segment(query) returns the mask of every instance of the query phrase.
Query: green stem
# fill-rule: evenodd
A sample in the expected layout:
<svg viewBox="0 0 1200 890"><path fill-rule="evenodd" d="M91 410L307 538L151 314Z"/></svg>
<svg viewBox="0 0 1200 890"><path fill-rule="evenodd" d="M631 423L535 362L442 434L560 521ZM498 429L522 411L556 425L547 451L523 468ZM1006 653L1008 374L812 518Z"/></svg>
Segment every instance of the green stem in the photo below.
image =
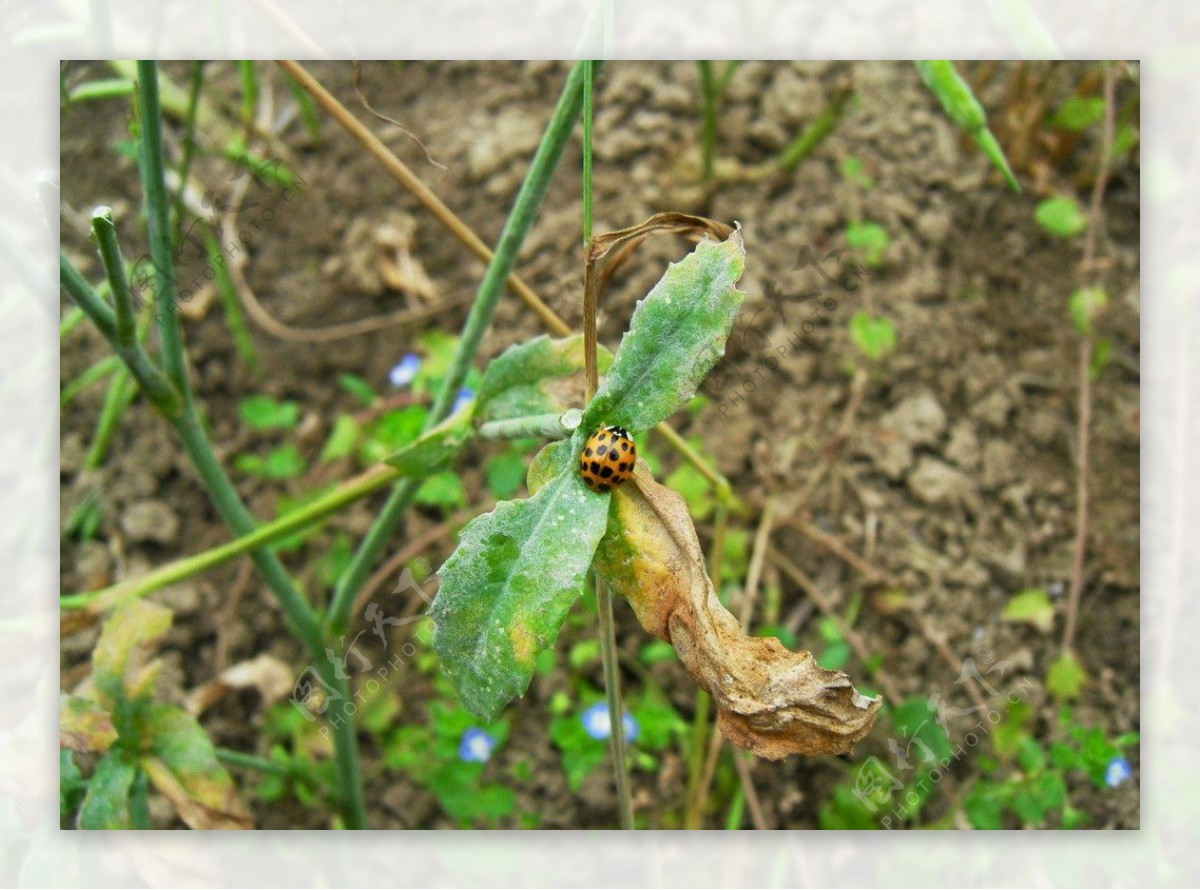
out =
<svg viewBox="0 0 1200 890"><path fill-rule="evenodd" d="M196 149L195 134L200 95L203 83L203 73L206 62L202 60L193 63L192 76L182 138L183 156L179 165L179 185L175 200L175 214L176 222L173 243L178 246L182 239L185 215L184 208L184 199L191 165Z"/></svg>
<svg viewBox="0 0 1200 890"><path fill-rule="evenodd" d="M837 124L854 93L853 87L846 86L839 89L822 113L805 128L799 135L777 158L776 165L780 170L791 171L821 143Z"/></svg>
<svg viewBox="0 0 1200 890"><path fill-rule="evenodd" d="M613 614L613 596L606 584L597 577L595 581L599 619L599 624L602 664L606 698L610 720L610 743L618 801L620 827L624 830L635 829L624 733L623 712Z"/></svg>
<svg viewBox="0 0 1200 890"><path fill-rule="evenodd" d="M135 382L127 367L122 365L110 383L92 441L83 465L88 469L96 469L102 465L119 423L120 417L132 401L137 389Z"/></svg>
<svg viewBox="0 0 1200 890"><path fill-rule="evenodd" d="M60 393L60 409L65 407L84 390L116 371L124 367L118 355L110 355L97 361L82 372L74 379L63 387Z"/></svg>
<svg viewBox="0 0 1200 890"><path fill-rule="evenodd" d="M190 401L176 294L176 283L168 200L166 192L162 137L162 123L156 62L143 60L137 62L141 122L140 172L146 201L148 235L151 260L154 267L157 286L155 294L164 368L167 376L181 393Z"/></svg>
<svg viewBox="0 0 1200 890"><path fill-rule="evenodd" d="M215 751L218 760L226 765L250 769L285 777L290 777L296 773L289 765L258 756L218 746Z"/></svg>
<svg viewBox="0 0 1200 890"><path fill-rule="evenodd" d="M528 438L562 439L571 436L582 420L582 411L570 408L567 412L528 416L488 422L479 427L478 436L482 440L506 440Z"/></svg>
<svg viewBox="0 0 1200 890"><path fill-rule="evenodd" d="M425 429L430 429L447 416L474 359L525 237L537 213L581 109L585 64L577 63L573 68L515 201L465 323L455 358L430 410ZM405 480L397 484L339 581L333 595L327 618L327 627L333 637L343 635L348 625L353 603L382 551L394 532L420 484L420 480Z"/></svg>
<svg viewBox="0 0 1200 890"><path fill-rule="evenodd" d="M397 479L399 472L383 465L338 489L299 508L272 522L261 524L251 533L201 553L180 559L145 574L96 591L60 597L60 607L70 609L87 607L104 608L125 598L145 595L246 554L310 526Z"/></svg>

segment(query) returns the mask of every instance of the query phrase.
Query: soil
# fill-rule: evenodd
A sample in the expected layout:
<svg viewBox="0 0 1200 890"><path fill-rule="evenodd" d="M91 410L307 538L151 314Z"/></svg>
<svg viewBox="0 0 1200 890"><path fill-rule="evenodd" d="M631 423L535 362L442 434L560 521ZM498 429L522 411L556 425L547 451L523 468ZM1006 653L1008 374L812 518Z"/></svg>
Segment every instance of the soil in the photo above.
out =
<svg viewBox="0 0 1200 890"><path fill-rule="evenodd" d="M697 167L702 91L694 63L616 63L602 69L595 105L596 231L623 228L661 210L698 211L742 226L747 248L744 309L725 358L705 387L709 405L672 421L685 436L698 438L752 512L734 523L753 534L767 500L776 502L772 543L805 570L841 612L857 609L855 629L903 697L936 698L966 712L973 702L959 674L970 657L999 694L1022 688L1039 739L1056 738L1059 709L1043 688L1047 669L1060 653L1075 548L1079 336L1066 314L1067 297L1083 284L1082 241L1053 238L1033 218L1038 200L1070 193L1086 208L1098 155L1097 125L1067 148L1025 121L1043 93L1052 108L1075 89L1095 91L1093 66L967 66L1001 144L1025 147L1014 160L1026 192L1017 196L945 116L910 64L745 63L732 75L719 117L719 159L747 166L772 159L852 79L858 96L829 136L791 173L718 185L707 204L688 176ZM388 371L425 330L458 331L483 267L331 120L321 117L319 140L306 134L279 71L263 63L258 69L276 120L292 117L278 136L304 184L290 197L251 185L237 222L251 236L243 272L267 312L288 326L317 328L424 304L381 281L362 242L389 227L411 227L412 250L445 308L422 322L324 343L293 342L252 326L263 369L257 379L237 354L218 299L185 321L192 377L222 458L279 444L242 426L237 403L257 391L299 402L303 415L295 440L312 461L338 415L363 409L336 381L352 372L386 393ZM1096 251L1110 303L1097 332L1112 342L1111 361L1092 383L1089 526L1076 651L1091 680L1076 708L1077 719L1113 735L1139 729L1139 174L1136 151L1113 164ZM355 97L351 64L313 63L310 72L371 128L486 242L493 245L566 74L563 63L367 63L363 87L373 106L418 136L437 166L398 128L371 117ZM62 411L62 523L90 493L98 490L104 519L93 541L61 540L62 590L90 590L227 541L230 536L168 428L140 398L124 416L102 468L83 469L106 389L93 385ZM299 673L307 661L262 582L237 561L154 595L176 611L159 689L176 701L229 666L268 652ZM93 281L99 268L81 222L95 204L113 205L127 255L142 254L136 165L113 147L128 136L126 100L69 104L61 115L63 247ZM572 794L547 731L550 697L572 687L563 659L509 709L513 735L487 769L500 781L522 760L533 777L512 787L545 828L612 827L617 817L609 773L601 768ZM581 327L580 142L570 144L520 258L519 273L570 326ZM854 768L835 757L751 765L764 819L775 828L815 828L820 806ZM381 764L378 744L364 734L362 755L373 828L454 827L429 792ZM599 320L602 341L615 347L633 304L688 247L682 241L650 240L614 279ZM848 223L876 221L891 237L881 263L843 289L797 259L808 246L818 258L843 247ZM216 744L265 755L263 699L250 690L223 698L202 716ZM359 539L384 500L381 493L354 505L286 561L312 597L326 595L317 564L339 530ZM656 772L633 774L638 815L655 828L686 799L686 771L678 753L665 753ZM1138 828L1137 749L1134 782L1102 793L1072 778L1072 799L1098 828ZM806 649L822 650L818 612L794 581L768 561L763 581L780 589L779 615ZM281 497L350 476L348 463L281 483L235 476L253 512L272 517ZM482 346L479 368L509 345L543 332L534 314L506 295ZM451 551L453 534L430 535L447 517L428 507L412 511L387 552L427 537L418 555L437 567ZM882 361L865 360L850 337L850 320L859 311L892 321L898 346ZM1012 595L1035 586L1050 591L1057 617L1050 632L1000 617ZM287 800L253 807L262 828L327 827L328 812ZM436 689L431 678L406 666L398 684L401 722L425 720ZM60 377L68 382L108 351L90 329L64 339ZM650 670L685 720L695 712L695 685L676 662ZM964 758L926 812L925 823L945 815L979 776ZM201 151L193 170L208 192L226 200L233 186L229 161ZM472 512L491 508L481 467L492 446L469 451L461 470ZM93 627L63 639L63 684L77 682L97 636ZM220 62L208 66L208 97L238 109L238 70ZM805 523L831 534L888 580L875 584L802 529ZM617 603L618 642L631 663L648 640L628 609ZM885 720L853 755L891 761ZM565 627L560 652L594 634L590 620ZM950 717L951 740L960 745L980 715ZM845 158L859 158L873 188L846 180ZM106 75L100 66L69 65L69 83ZM680 462L664 441L652 439L666 475ZM880 687L856 658L846 668L859 686ZM698 523L702 544L712 543L712 518ZM187 66L164 66L177 83L187 83ZM1121 103L1136 100L1136 84L1121 82ZM179 827L168 811L154 810L159 825ZM598 661L581 671L599 689ZM623 683L636 688L646 678L627 669Z"/></svg>

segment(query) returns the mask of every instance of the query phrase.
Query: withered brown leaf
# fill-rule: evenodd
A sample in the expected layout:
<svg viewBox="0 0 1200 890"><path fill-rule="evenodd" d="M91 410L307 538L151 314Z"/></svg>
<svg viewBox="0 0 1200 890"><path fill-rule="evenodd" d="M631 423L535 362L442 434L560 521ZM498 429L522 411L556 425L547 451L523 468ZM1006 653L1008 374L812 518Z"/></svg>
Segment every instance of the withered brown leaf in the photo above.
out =
<svg viewBox="0 0 1200 890"><path fill-rule="evenodd" d="M674 645L684 665L699 685L712 695L718 707L718 726L728 739L768 759L780 759L793 754L817 755L845 753L870 732L882 703L882 697L867 698L856 691L846 673L821 669L809 651L790 652L777 639L746 636L735 617L721 604L707 571L692 519L681 495L654 481L644 462L639 460L633 479L614 492L608 531L597 551L594 566L601 579L628 599L644 629Z"/></svg>

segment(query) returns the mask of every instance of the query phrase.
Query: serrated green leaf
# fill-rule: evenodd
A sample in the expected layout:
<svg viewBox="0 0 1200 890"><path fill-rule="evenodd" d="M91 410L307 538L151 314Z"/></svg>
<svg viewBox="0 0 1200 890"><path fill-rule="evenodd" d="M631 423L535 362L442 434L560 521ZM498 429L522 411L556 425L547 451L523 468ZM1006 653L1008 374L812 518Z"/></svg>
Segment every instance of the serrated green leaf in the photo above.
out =
<svg viewBox="0 0 1200 890"><path fill-rule="evenodd" d="M438 472L451 465L461 452L473 434L468 412L458 412L385 459L385 462L399 470L402 476L416 478L425 477Z"/></svg>
<svg viewBox="0 0 1200 890"><path fill-rule="evenodd" d="M492 512L477 517L465 527L458 547L441 570L441 586L429 614L435 621L434 644L446 673L468 709L489 720L511 699L524 693L531 679L538 654L553 644L570 608L583 589L585 577L607 522L609 496L590 492L577 473L567 469L526 500L500 502Z"/></svg>
<svg viewBox="0 0 1200 890"><path fill-rule="evenodd" d="M195 718L176 706L157 704L147 712L144 728L151 738L151 752L140 762L156 788L169 799L183 820L193 829L244 829L253 827L249 812L238 796L232 779L217 759L211 740Z"/></svg>
<svg viewBox="0 0 1200 890"><path fill-rule="evenodd" d="M1046 678L1046 688L1055 698L1061 701L1069 701L1077 698L1088 678L1082 666L1073 654L1065 653L1051 665Z"/></svg>
<svg viewBox="0 0 1200 890"><path fill-rule="evenodd" d="M572 441L577 451L600 424L609 423L639 433L667 418L693 398L698 385L724 353L726 340L744 296L734 287L744 269L745 252L740 233L735 231L725 242L702 241L688 257L672 265L646 297L638 303L613 362Z"/></svg>
<svg viewBox="0 0 1200 890"><path fill-rule="evenodd" d="M79 808L77 827L84 830L116 830L133 828L130 810L130 793L136 776L137 768L119 748L106 754L100 759L88 784L88 789Z"/></svg>
<svg viewBox="0 0 1200 890"><path fill-rule="evenodd" d="M259 394L242 399L238 404L239 416L252 428L262 430L281 428L293 428L298 423L300 415L300 406L294 401L278 401L266 395Z"/></svg>
<svg viewBox="0 0 1200 890"><path fill-rule="evenodd" d="M1063 238L1071 238L1083 232L1087 227L1087 218L1078 204L1072 197L1058 196L1041 201L1035 211L1035 218L1040 225L1053 235Z"/></svg>
<svg viewBox="0 0 1200 890"><path fill-rule="evenodd" d="M1053 630L1054 618L1054 607L1045 589L1033 588L1017 593L1006 605L1002 616L1005 621L1030 624L1045 634Z"/></svg>
<svg viewBox="0 0 1200 890"><path fill-rule="evenodd" d="M968 83L959 75L952 62L947 60L922 60L914 62L922 79L937 97L948 115L955 123L974 137L984 153L1003 174L1014 191L1020 193L1021 188L1000 147L987 125L985 112Z"/></svg>
<svg viewBox="0 0 1200 890"><path fill-rule="evenodd" d="M117 737L110 712L97 703L60 691L60 746L82 752L102 752L108 750Z"/></svg>
<svg viewBox="0 0 1200 890"><path fill-rule="evenodd" d="M475 417L477 423L559 412L582 404L583 390L584 347L582 334L556 339L543 335L509 348L489 364L476 396ZM612 354L602 347L597 348L597 361L600 372L604 373L612 364Z"/></svg>
<svg viewBox="0 0 1200 890"><path fill-rule="evenodd" d="M100 704L110 707L121 701L149 691L147 683L151 675L147 672L140 672L140 651L157 640L170 628L173 613L165 607L146 600L133 600L122 605L106 620L92 656L93 676Z"/></svg>

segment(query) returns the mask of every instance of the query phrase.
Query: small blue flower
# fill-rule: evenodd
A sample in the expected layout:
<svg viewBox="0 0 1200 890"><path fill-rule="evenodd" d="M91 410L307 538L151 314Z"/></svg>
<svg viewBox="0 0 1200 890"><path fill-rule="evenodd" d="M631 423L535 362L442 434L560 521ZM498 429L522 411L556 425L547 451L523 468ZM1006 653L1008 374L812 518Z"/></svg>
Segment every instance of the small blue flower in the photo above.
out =
<svg viewBox="0 0 1200 890"><path fill-rule="evenodd" d="M1132 777L1132 767L1126 758L1118 755L1111 760L1106 768L1105 777L1105 782L1108 787L1113 788L1117 788Z"/></svg>
<svg viewBox="0 0 1200 890"><path fill-rule="evenodd" d="M416 353L408 353L389 371L389 381L393 387L402 387L411 384L419 370L421 365L421 358Z"/></svg>
<svg viewBox="0 0 1200 890"><path fill-rule="evenodd" d="M611 723L607 702L599 702L585 710L581 716L581 721L587 734L594 739L601 740L608 739L611 734ZM622 722L626 740L632 742L638 737L640 729L634 717L628 712L624 712Z"/></svg>
<svg viewBox="0 0 1200 890"><path fill-rule="evenodd" d="M459 756L462 761L483 763L487 762L498 743L496 737L481 729L473 727L465 732L460 742L459 751Z"/></svg>
<svg viewBox="0 0 1200 890"><path fill-rule="evenodd" d="M460 390L451 410L451 414L454 414L475 399L475 392L468 387L462 387Z"/></svg>

